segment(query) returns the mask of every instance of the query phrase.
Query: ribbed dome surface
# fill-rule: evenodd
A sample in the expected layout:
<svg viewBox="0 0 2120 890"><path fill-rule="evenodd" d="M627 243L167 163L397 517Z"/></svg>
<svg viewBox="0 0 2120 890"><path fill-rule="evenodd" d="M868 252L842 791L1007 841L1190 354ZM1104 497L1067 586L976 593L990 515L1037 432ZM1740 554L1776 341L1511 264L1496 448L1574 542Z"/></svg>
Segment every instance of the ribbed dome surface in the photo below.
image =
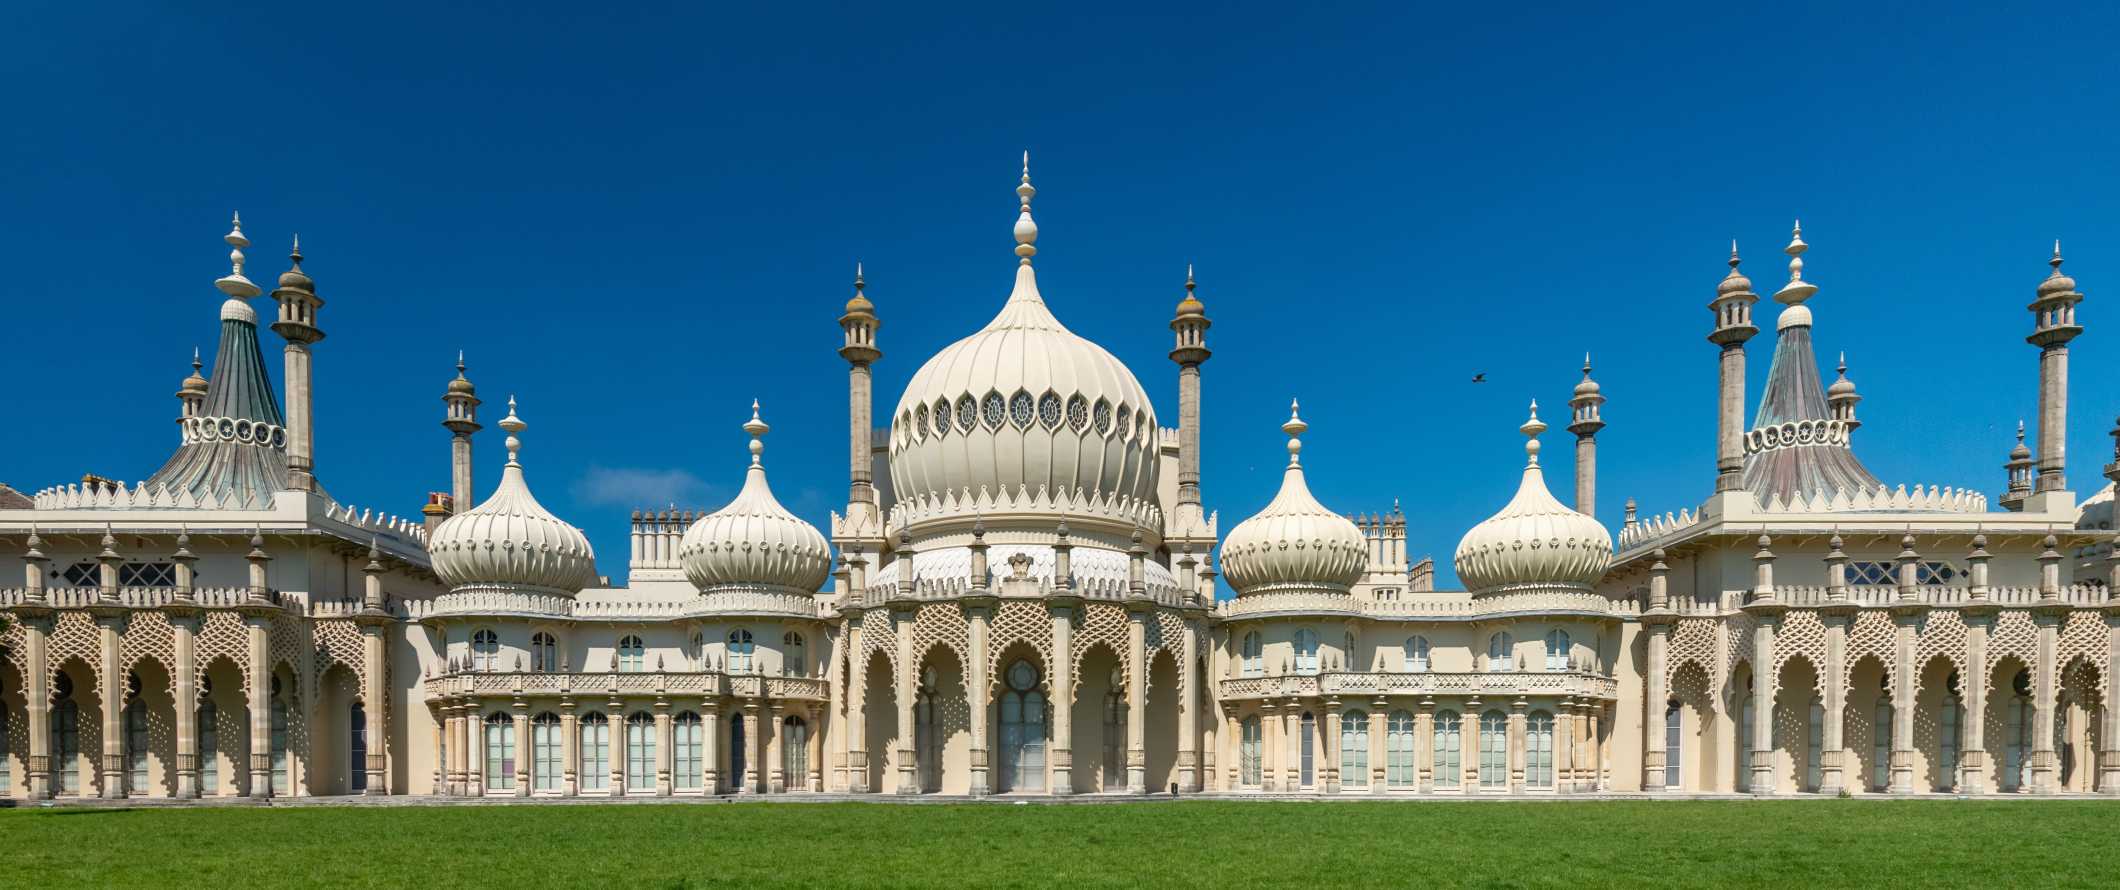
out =
<svg viewBox="0 0 2120 890"><path fill-rule="evenodd" d="M1308 427L1294 415L1282 429L1289 434L1290 459L1278 494L1263 510L1239 524L1225 539L1221 557L1226 579L1239 595L1285 587L1349 589L1366 569L1369 552L1366 539L1353 522L1321 505L1309 491L1299 460L1301 445L1298 436Z"/></svg>
<svg viewBox="0 0 2120 890"><path fill-rule="evenodd" d="M594 553L585 535L541 506L529 490L517 453L520 443L514 435L525 427L515 414L512 398L509 416L500 423L509 433L510 458L495 493L477 507L443 521L429 538L428 549L435 574L452 587L477 586L535 588L574 594L594 582Z"/></svg>
<svg viewBox="0 0 2120 890"><path fill-rule="evenodd" d="M1042 299L1031 265L1019 265L1014 290L999 314L984 329L947 347L926 362L912 378L893 415L890 455L891 479L900 498L1018 490L1075 491L1099 497L1114 495L1153 503L1156 495L1158 426L1147 394L1129 370L1109 352L1064 328Z"/></svg>
<svg viewBox="0 0 2120 890"><path fill-rule="evenodd" d="M1537 458L1539 445L1535 437L1547 427L1536 418L1534 403L1532 418L1522 428L1532 439L1525 444L1528 459L1519 488L1512 500L1498 513L1470 529L1459 543L1453 562L1460 580L1473 593L1526 585L1589 587L1597 581L1610 563L1612 544L1608 531L1593 518L1562 505L1547 489Z"/></svg>
<svg viewBox="0 0 2120 890"><path fill-rule="evenodd" d="M755 415L745 428L755 436L751 444L753 459L742 488L730 504L697 520L686 530L678 550L687 578L700 589L729 585L772 586L814 593L823 585L830 568L829 548L821 531L786 510L772 494L759 455L763 445L757 439L767 428Z"/></svg>

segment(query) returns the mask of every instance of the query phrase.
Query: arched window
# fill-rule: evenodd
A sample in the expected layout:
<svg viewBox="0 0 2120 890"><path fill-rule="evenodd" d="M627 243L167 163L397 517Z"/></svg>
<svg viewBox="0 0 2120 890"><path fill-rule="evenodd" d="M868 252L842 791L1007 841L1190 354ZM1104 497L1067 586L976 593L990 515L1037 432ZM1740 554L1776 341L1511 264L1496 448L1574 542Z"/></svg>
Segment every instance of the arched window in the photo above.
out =
<svg viewBox="0 0 2120 890"><path fill-rule="evenodd" d="M1525 756L1526 786L1536 788L1552 788L1554 784L1554 717L1545 711L1533 711L1526 717Z"/></svg>
<svg viewBox="0 0 2120 890"><path fill-rule="evenodd" d="M621 638L617 645L616 658L617 671L623 673L636 673L645 671L645 649L641 637L633 635L628 635Z"/></svg>
<svg viewBox="0 0 2120 890"><path fill-rule="evenodd" d="M1412 672L1425 672L1430 670L1430 643L1425 637L1416 635L1407 639L1403 648L1403 669Z"/></svg>
<svg viewBox="0 0 2120 890"><path fill-rule="evenodd" d="M578 787L585 791L607 791L610 772L610 730L608 717L599 712L592 711L580 716L578 729L580 762L577 779Z"/></svg>
<svg viewBox="0 0 2120 890"><path fill-rule="evenodd" d="M1570 666L1569 662L1571 647L1570 636L1565 630L1555 629L1548 632L1545 638L1545 670L1551 672L1567 671Z"/></svg>
<svg viewBox="0 0 2120 890"><path fill-rule="evenodd" d="M123 745L127 767L125 791L128 795L143 796L148 792L148 767L149 745L147 716L145 706L136 695L123 711L124 729Z"/></svg>
<svg viewBox="0 0 2120 890"><path fill-rule="evenodd" d="M196 712L198 783L201 797L218 796L220 771L218 744L218 710L210 697L202 697Z"/></svg>
<svg viewBox="0 0 2120 890"><path fill-rule="evenodd" d="M278 677L272 679L272 692L269 708L269 746L271 770L271 793L275 796L290 794L290 757L288 741L289 714L287 702L280 693Z"/></svg>
<svg viewBox="0 0 2120 890"><path fill-rule="evenodd" d="M1482 790L1506 789L1508 782L1508 734L1507 717L1503 712L1496 710L1482 714L1479 724L1479 783Z"/></svg>
<svg viewBox="0 0 2120 890"><path fill-rule="evenodd" d="M801 632L789 631L783 634L782 645L782 673L787 676L807 676L806 641Z"/></svg>
<svg viewBox="0 0 2120 890"><path fill-rule="evenodd" d="M1416 721L1412 714L1400 709L1389 716L1387 724L1386 750L1387 762L1386 783L1388 787L1399 788L1415 787L1417 780L1416 751Z"/></svg>
<svg viewBox="0 0 2120 890"><path fill-rule="evenodd" d="M704 780L704 729L702 719L698 714L689 711L678 714L673 720L673 785L676 790L690 791L701 790Z"/></svg>
<svg viewBox="0 0 2120 890"><path fill-rule="evenodd" d="M2029 784L2031 740L2035 730L2031 701L2031 684L2028 670L2019 670L2012 680L2012 695L2003 702L2005 713L2005 754L2000 783L2003 791L2018 791Z"/></svg>
<svg viewBox="0 0 2120 890"><path fill-rule="evenodd" d="M499 643L497 634L489 629L481 629L474 633L472 640L473 667L475 671L488 672L495 670L498 659Z"/></svg>
<svg viewBox="0 0 2120 890"><path fill-rule="evenodd" d="M1806 738L1806 776L1803 790L1817 791L1822 784L1823 718L1823 705L1814 700L1808 710Z"/></svg>
<svg viewBox="0 0 2120 890"><path fill-rule="evenodd" d="M1664 719L1665 744L1666 752L1664 782L1666 788L1672 790L1682 790L1682 782L1684 755L1683 714L1680 702L1674 698L1667 702Z"/></svg>
<svg viewBox="0 0 2120 890"><path fill-rule="evenodd" d="M1303 674L1313 674L1319 671L1318 646L1318 639L1315 632L1307 628L1298 629L1294 637L1294 671Z"/></svg>
<svg viewBox="0 0 2120 890"><path fill-rule="evenodd" d="M1958 690L1958 676L1953 672L1946 681L1947 691L1940 716L1939 743L1939 754L1940 772L1937 790L1947 792L1957 789L1962 727L1964 720L1964 705Z"/></svg>
<svg viewBox="0 0 2120 890"><path fill-rule="evenodd" d="M1240 725L1240 784L1247 787L1259 787L1262 783L1262 728L1260 719L1255 715L1243 719Z"/></svg>
<svg viewBox="0 0 2120 890"><path fill-rule="evenodd" d="M1494 633L1490 638L1488 650L1488 670L1498 672L1515 671L1513 635L1506 631Z"/></svg>
<svg viewBox="0 0 2120 890"><path fill-rule="evenodd" d="M1462 745L1461 736L1462 718L1456 711L1442 710L1433 717L1433 780L1436 787L1454 789L1460 787L1462 774L1461 751Z"/></svg>
<svg viewBox="0 0 2120 890"><path fill-rule="evenodd" d="M1876 707L1873 731L1872 773L1871 784L1875 789L1880 791L1888 789L1890 780L1890 757L1894 746L1895 716L1893 706L1889 700L1881 697Z"/></svg>
<svg viewBox="0 0 2120 890"><path fill-rule="evenodd" d="M364 705L358 701L350 703L348 714L349 740L349 789L354 792L364 792L367 788L367 770L366 765L368 749L367 730L367 717Z"/></svg>
<svg viewBox="0 0 2120 890"><path fill-rule="evenodd" d="M728 781L731 787L745 793L756 789L745 782L745 774L749 766L746 723L746 719L741 713L732 713L728 722L729 732L729 770Z"/></svg>
<svg viewBox="0 0 2120 890"><path fill-rule="evenodd" d="M1368 714L1358 710L1343 712L1341 720L1339 754L1341 783L1344 788L1366 788L1369 784L1369 768L1368 755L1370 746Z"/></svg>
<svg viewBox="0 0 2120 890"><path fill-rule="evenodd" d="M516 741L513 721L508 714L496 712L487 716L484 721L485 767L485 788L489 791L514 790L516 763Z"/></svg>
<svg viewBox="0 0 2120 890"><path fill-rule="evenodd" d="M653 717L648 712L638 711L627 717L625 730L627 755L626 774L626 788L627 792L651 791L655 789L656 770L656 735Z"/></svg>
<svg viewBox="0 0 2120 890"><path fill-rule="evenodd" d="M1246 633L1242 640L1241 657L1241 669L1244 676L1263 676L1263 645L1261 635L1256 631Z"/></svg>
<svg viewBox="0 0 2120 890"><path fill-rule="evenodd" d="M782 767L787 788L793 790L808 788L808 778L810 774L808 766L808 726L801 717L791 715L784 718L782 724L781 749L783 762Z"/></svg>
<svg viewBox="0 0 2120 890"><path fill-rule="evenodd" d="M561 718L552 712L542 712L532 719L533 768L532 773L532 787L535 792L560 791L564 766L563 725Z"/></svg>
<svg viewBox="0 0 2120 890"><path fill-rule="evenodd" d="M52 708L52 741L51 748L57 793L64 795L78 795L80 791L80 764L79 705L72 697L73 685L70 676L62 672L55 683L58 700Z"/></svg>
<svg viewBox="0 0 2120 890"><path fill-rule="evenodd" d="M1739 705L1739 733L1738 746L1739 758L1737 762L1735 783L1738 791L1747 791L1751 788L1752 756L1755 723L1754 704L1748 680Z"/></svg>
<svg viewBox="0 0 2120 890"><path fill-rule="evenodd" d="M533 635L531 642L532 670L539 673L556 672L560 669L556 638L550 633L540 632Z"/></svg>
<svg viewBox="0 0 2120 890"><path fill-rule="evenodd" d="M1002 790L1041 791L1045 788L1046 701L1040 689L1040 673L1030 662L1020 660L1013 663L1004 676L1008 687L1002 692L1000 704L1001 726L1000 777L1007 786Z"/></svg>
<svg viewBox="0 0 2120 890"><path fill-rule="evenodd" d="M1303 788L1314 785L1314 755L1316 731L1316 719L1311 712L1307 711L1301 714L1299 721L1299 783Z"/></svg>
<svg viewBox="0 0 2120 890"><path fill-rule="evenodd" d="M726 659L728 673L747 673L753 670L755 647L751 632L744 629L738 629L728 633Z"/></svg>
<svg viewBox="0 0 2120 890"><path fill-rule="evenodd" d="M1359 652L1357 638L1352 632L1344 633L1344 646L1340 658L1336 663L1337 669L1344 669L1361 663L1358 657Z"/></svg>

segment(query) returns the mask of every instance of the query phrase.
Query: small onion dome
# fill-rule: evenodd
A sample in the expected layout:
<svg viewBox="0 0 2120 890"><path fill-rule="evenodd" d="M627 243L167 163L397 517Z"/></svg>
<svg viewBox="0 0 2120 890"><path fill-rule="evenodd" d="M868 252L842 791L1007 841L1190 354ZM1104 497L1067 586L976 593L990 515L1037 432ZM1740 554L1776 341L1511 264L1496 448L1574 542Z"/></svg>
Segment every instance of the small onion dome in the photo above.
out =
<svg viewBox="0 0 2120 890"><path fill-rule="evenodd" d="M873 315L874 305L864 294L865 280L861 263L857 262L857 273L855 281L855 295L845 303L845 315Z"/></svg>
<svg viewBox="0 0 2120 890"><path fill-rule="evenodd" d="M179 396L194 396L203 397L206 393L208 386L208 380L200 373L203 367L199 351L195 348L193 359L191 363L192 373L181 382Z"/></svg>
<svg viewBox="0 0 2120 890"><path fill-rule="evenodd" d="M510 456L495 494L474 508L443 521L429 538L427 547L435 574L452 587L469 586L523 588L572 594L594 582L594 551L583 533L543 508L529 490L518 458L520 433L527 425L516 416L514 400L511 396L508 416L499 423L510 434L506 442Z"/></svg>
<svg viewBox="0 0 2120 890"><path fill-rule="evenodd" d="M2044 279L2037 289L2037 296L2042 299L2074 292L2076 285L2074 279L2062 272L2063 259L2059 242L2057 239L2049 264L2052 270L2048 278Z"/></svg>
<svg viewBox="0 0 2120 890"><path fill-rule="evenodd" d="M1292 407L1291 419L1281 427L1290 436L1287 448L1291 456L1279 492L1263 510L1238 525L1225 540L1221 557L1225 577L1238 594L1266 592L1282 588L1346 590L1356 582L1368 565L1369 551L1366 539L1354 523L1320 504L1309 491L1299 459L1301 434L1308 428Z"/></svg>
<svg viewBox="0 0 2120 890"><path fill-rule="evenodd" d="M1601 391L1601 386L1591 378L1592 369L1589 356L1586 352L1585 361L1582 369L1583 379L1574 387L1573 394L1576 398L1599 395Z"/></svg>
<svg viewBox="0 0 2120 890"><path fill-rule="evenodd" d="M1857 392L1855 384L1846 376L1847 367L1843 353L1840 359L1837 369L1838 379L1826 389L1826 393L1829 399L1840 398L1853 395Z"/></svg>
<svg viewBox="0 0 2120 890"><path fill-rule="evenodd" d="M295 235L290 256L291 268L280 275L277 282L279 288L314 291L313 282L301 268L302 255L299 245L299 236Z"/></svg>
<svg viewBox="0 0 2120 890"><path fill-rule="evenodd" d="M1730 271L1717 287L1718 296L1727 296L1751 291L1752 283L1740 270L1741 260L1736 242L1732 240L1731 253L1728 263Z"/></svg>
<svg viewBox="0 0 2120 890"><path fill-rule="evenodd" d="M1612 543L1608 531L1593 518L1560 504L1547 489L1537 458L1540 449L1536 437L1547 428L1537 417L1534 401L1530 418L1520 429L1529 439L1525 447L1528 459L1517 494L1500 512L1473 527L1461 540L1453 560L1460 579L1474 593L1523 586L1567 586L1587 588L1600 578L1611 560Z"/></svg>
<svg viewBox="0 0 2120 890"><path fill-rule="evenodd" d="M453 394L459 393L469 395L475 395L475 387L466 375L467 366L465 362L464 353L460 351L456 368L458 372L458 376L447 384L447 392Z"/></svg>
<svg viewBox="0 0 2120 890"><path fill-rule="evenodd" d="M2013 462L2020 461L2027 461L2032 457L2032 453L2025 443L2025 423L2020 420L2018 424L2016 435L2016 443L2009 453L2009 457Z"/></svg>
<svg viewBox="0 0 2120 890"><path fill-rule="evenodd" d="M814 593L826 582L830 569L830 550L820 530L787 511L772 494L760 458L768 425L759 419L755 400L752 418L742 427L752 438L749 446L752 457L743 487L728 505L697 520L686 530L678 551L687 578L699 589L728 585L776 587Z"/></svg>
<svg viewBox="0 0 2120 890"><path fill-rule="evenodd" d="M1204 315L1204 304L1195 296L1196 284L1193 267L1188 263L1187 278L1184 286L1186 294L1177 305L1176 314L1181 317L1194 317Z"/></svg>

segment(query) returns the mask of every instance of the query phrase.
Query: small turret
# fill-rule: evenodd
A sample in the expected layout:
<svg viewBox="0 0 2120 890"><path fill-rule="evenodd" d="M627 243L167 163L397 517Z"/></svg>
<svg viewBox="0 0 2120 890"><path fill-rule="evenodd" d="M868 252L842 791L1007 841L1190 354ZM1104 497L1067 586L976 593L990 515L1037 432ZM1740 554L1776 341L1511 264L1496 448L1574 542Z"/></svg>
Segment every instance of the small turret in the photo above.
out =
<svg viewBox="0 0 2120 890"><path fill-rule="evenodd" d="M1861 424L1856 414L1856 406L1861 400L1855 385L1847 376L1847 364L1844 352L1840 354L1837 368L1838 378L1826 391L1830 418L1839 421L1850 435Z"/></svg>
<svg viewBox="0 0 2120 890"><path fill-rule="evenodd" d="M1601 418L1601 406L1605 401L1599 385L1591 377L1592 368L1590 357L1586 352L1582 370L1583 378L1575 388L1570 403L1573 418L1567 429L1576 436L1575 487L1575 511L1595 517L1596 453L1595 435L1606 425Z"/></svg>
<svg viewBox="0 0 2120 890"><path fill-rule="evenodd" d="M2039 492L2066 490L2065 457L2067 410L2068 343L2084 330L2075 320L2074 309L2085 297L2076 290L2076 281L2062 272L2063 256L2057 239L2050 261L2051 274L2038 286L2034 300L2028 307L2035 317L2035 329L2026 342L2041 348L2040 367L2038 473L2034 488Z"/></svg>
<svg viewBox="0 0 2120 890"><path fill-rule="evenodd" d="M1748 278L1741 273L1737 244L1733 240L1728 264L1730 271L1718 286L1715 298L1708 305L1716 320L1707 339L1720 347L1719 372L1717 471L1716 491L1734 491L1743 488L1744 449L1742 439L1744 427L1745 342L1759 332L1751 317L1751 309L1758 299Z"/></svg>
<svg viewBox="0 0 2120 890"><path fill-rule="evenodd" d="M301 268L302 255L297 234L290 252L291 269L281 275L272 296L278 305L278 315L271 328L287 341L283 380L286 392L288 439L285 452L289 475L289 487L299 490L315 490L313 385L310 347L325 336L318 324L317 314L324 301L315 294L313 282Z"/></svg>
<svg viewBox="0 0 2120 890"><path fill-rule="evenodd" d="M447 386L443 398L446 408L442 425L451 432L451 492L446 506L431 497L426 511L433 516L435 506L444 506L444 511L440 515L447 515L460 505L466 509L473 504L473 454L471 436L482 428L477 419L477 409L481 402L477 397L475 387L466 375L465 355L460 351L456 365L457 375Z"/></svg>
<svg viewBox="0 0 2120 890"><path fill-rule="evenodd" d="M195 348L191 365L192 373L183 380L176 394L181 403L179 424L188 419L200 416L206 398L209 381L202 374L202 363L199 350Z"/></svg>
<svg viewBox="0 0 2120 890"><path fill-rule="evenodd" d="M2010 452L2008 461L2003 465L2006 471L2007 488L1998 503L2006 509L2014 511L2021 510L2033 490L2035 465L2031 451L2025 444L2025 423L2021 420L2017 424L2016 444Z"/></svg>
<svg viewBox="0 0 2120 890"><path fill-rule="evenodd" d="M1184 296L1177 305L1175 316L1169 324L1175 336L1175 345L1169 356L1180 368L1179 388L1179 486L1174 528L1182 534L1189 533L1203 521L1200 508L1200 434L1201 366L1212 354L1205 341L1205 335L1211 324L1203 304L1196 296L1196 282L1192 266L1188 264Z"/></svg>

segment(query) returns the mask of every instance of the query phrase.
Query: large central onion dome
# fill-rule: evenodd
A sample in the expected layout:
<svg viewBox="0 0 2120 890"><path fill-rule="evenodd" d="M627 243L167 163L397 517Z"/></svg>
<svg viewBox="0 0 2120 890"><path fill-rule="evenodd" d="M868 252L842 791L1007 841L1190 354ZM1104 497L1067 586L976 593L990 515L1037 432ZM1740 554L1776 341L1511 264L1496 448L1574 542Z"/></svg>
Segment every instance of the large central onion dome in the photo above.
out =
<svg viewBox="0 0 2120 890"><path fill-rule="evenodd" d="M520 434L527 425L517 417L513 397L509 399L509 415L499 423L510 434L506 440L509 456L501 481L493 495L477 507L444 520L429 538L427 546L434 572L451 588L474 587L501 588L573 594L594 582L594 553L585 535L541 506L529 490L519 460Z"/></svg>
<svg viewBox="0 0 2120 890"><path fill-rule="evenodd" d="M1525 448L1528 458L1518 492L1501 511L1466 532L1453 558L1459 578L1474 594L1529 587L1571 587L1587 589L1600 578L1610 562L1612 547L1610 535L1596 519L1564 506L1547 490L1538 461L1540 446L1536 438L1547 426L1536 417L1536 402L1532 402L1530 418L1520 429L1528 438Z"/></svg>
<svg viewBox="0 0 2120 890"><path fill-rule="evenodd" d="M763 435L770 429L759 417L755 400L751 419L742 428L751 435L751 463L742 489L728 505L696 521L686 530L678 551L687 577L697 588L748 586L781 588L815 594L829 574L830 552L821 531L787 511L771 492L761 460Z"/></svg>
<svg viewBox="0 0 2120 890"><path fill-rule="evenodd" d="M1225 540L1221 556L1226 579L1240 596L1286 589L1348 591L1366 569L1369 551L1366 539L1353 522L1321 505L1308 489L1299 458L1301 445L1299 437L1307 428L1293 403L1291 417L1281 428L1290 436L1287 446L1290 456L1280 491L1266 507L1237 526Z"/></svg>
<svg viewBox="0 0 2120 890"><path fill-rule="evenodd" d="M927 361L913 377L894 411L889 452L892 483L899 500L929 507L938 499L1018 496L1119 499L1123 505L1156 503L1159 429L1149 397L1131 372L1106 350L1068 330L1051 312L1039 291L1031 262L1038 228L1029 213L1033 189L1026 169L1018 191L1022 206L1015 230L1020 260L1012 293L998 315L979 331L947 347Z"/></svg>

